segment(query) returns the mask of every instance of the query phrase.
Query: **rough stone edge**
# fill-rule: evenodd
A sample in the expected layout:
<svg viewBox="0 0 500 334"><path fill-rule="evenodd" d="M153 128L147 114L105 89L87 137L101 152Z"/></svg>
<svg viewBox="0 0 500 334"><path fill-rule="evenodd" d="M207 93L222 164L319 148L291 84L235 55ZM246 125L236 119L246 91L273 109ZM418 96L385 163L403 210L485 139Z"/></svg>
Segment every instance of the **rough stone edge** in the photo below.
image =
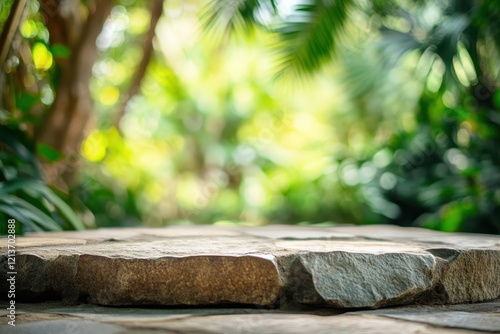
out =
<svg viewBox="0 0 500 334"><path fill-rule="evenodd" d="M439 248L429 248L425 251L434 256L437 264L433 274L432 286L427 290L398 299L383 301L374 305L367 305L366 308L377 308L385 306L394 306L406 304L453 304L488 301L500 298L500 285L494 283L500 281L500 250L476 249L455 249L443 247ZM79 259L79 255L59 255L45 258L32 254L21 254L18 258L19 272L26 271L26 275L18 275L19 295L41 300L62 299L69 303L82 299L81 295L71 282L76 282ZM282 289L272 304L286 308L291 305L300 304L296 295L297 291L311 295L311 305L343 308L347 306L325 301L316 291L311 274L307 269L297 264L301 252L278 256L253 254L230 256L233 257L260 256L271 260L275 266ZM482 269L486 268L488 273L486 279L482 278L478 266ZM2 255L0 259L0 266L5 267L7 256ZM471 286L478 289L479 293L471 294L467 292ZM3 279L0 288L6 288ZM34 285L35 281L43 284Z"/></svg>

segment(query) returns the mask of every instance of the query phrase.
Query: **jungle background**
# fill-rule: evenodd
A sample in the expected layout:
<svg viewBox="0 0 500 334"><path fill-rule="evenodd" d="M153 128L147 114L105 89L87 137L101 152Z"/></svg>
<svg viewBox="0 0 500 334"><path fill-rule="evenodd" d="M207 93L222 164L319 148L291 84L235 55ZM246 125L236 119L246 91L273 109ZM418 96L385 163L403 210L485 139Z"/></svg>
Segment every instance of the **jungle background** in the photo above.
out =
<svg viewBox="0 0 500 334"><path fill-rule="evenodd" d="M500 233L500 92L499 87L500 3L496 1L336 0L150 0L0 0L0 226L5 234L7 218L16 218L18 232L127 226L162 226L176 224L264 225L269 223L315 225L386 223L451 231Z"/></svg>

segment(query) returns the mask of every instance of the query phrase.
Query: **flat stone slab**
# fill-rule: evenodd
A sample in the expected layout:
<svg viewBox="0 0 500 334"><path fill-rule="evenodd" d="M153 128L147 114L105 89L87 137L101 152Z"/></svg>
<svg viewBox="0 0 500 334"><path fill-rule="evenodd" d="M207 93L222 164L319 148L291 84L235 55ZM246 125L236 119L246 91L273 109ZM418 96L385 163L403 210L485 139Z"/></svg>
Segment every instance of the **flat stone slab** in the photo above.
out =
<svg viewBox="0 0 500 334"><path fill-rule="evenodd" d="M423 323L444 327L468 329L479 330L489 332L496 332L500 331L500 302L489 302L491 303L469 304L463 305L429 306L412 306L389 309L382 309L378 310L353 312L352 314L377 315L391 318Z"/></svg>
<svg viewBox="0 0 500 334"><path fill-rule="evenodd" d="M204 226L171 227L158 229L108 229L78 232L36 233L17 238L16 268L17 272L16 295L22 301L62 299L67 303L85 302L107 306L156 305L166 306L247 305L287 308L299 306L327 307L336 309L375 308L399 305L472 303L493 300L500 297L500 236L443 233L414 228L403 228L392 226L334 227L326 228L273 225L260 228ZM0 260L3 276L6 272L7 258L4 243ZM8 291L6 277L0 277L1 291Z"/></svg>
<svg viewBox="0 0 500 334"><path fill-rule="evenodd" d="M274 309L224 308L194 309L182 308L178 309L166 308L117 308L103 307L87 304L75 306L67 306L57 303L19 304L16 327L6 325L6 311L0 311L0 333L28 334L51 333L68 333L139 334L171 333L182 334L217 334L222 333L249 334L254 333L301 334L313 331L317 333L376 334L431 334L500 333L500 319L499 315L500 301L481 304L474 304L438 306L387 308L373 311L364 311L340 313L330 309L311 309L307 311L287 311ZM0 303L0 309L5 310L7 303Z"/></svg>

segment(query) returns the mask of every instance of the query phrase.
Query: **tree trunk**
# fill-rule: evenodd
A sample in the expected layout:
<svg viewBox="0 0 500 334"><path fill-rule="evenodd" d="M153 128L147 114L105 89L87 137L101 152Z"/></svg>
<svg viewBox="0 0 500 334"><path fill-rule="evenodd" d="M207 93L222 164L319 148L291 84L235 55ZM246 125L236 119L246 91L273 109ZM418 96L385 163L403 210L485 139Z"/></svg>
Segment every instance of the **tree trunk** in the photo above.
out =
<svg viewBox="0 0 500 334"><path fill-rule="evenodd" d="M5 80L6 61L11 50L15 35L18 31L20 25L23 20L23 17L26 11L26 0L20 0L13 3L8 17L0 33L0 66L2 66L2 69L0 69L0 108L3 108L4 80Z"/></svg>
<svg viewBox="0 0 500 334"><path fill-rule="evenodd" d="M47 182L65 190L73 183L78 165L80 148L84 134L84 130L90 118L93 107L89 86L93 66L98 56L96 41L113 6L113 2L109 0L96 0L88 4L88 16L86 17L85 9L79 0L60 0L55 2L51 0L42 0L41 9L45 16L51 39L51 44L63 44L71 50L70 59L58 59L57 63L60 69L60 77L53 106L46 117L36 136L39 142L47 144L61 152L65 156L62 160L54 164L44 164L45 175Z"/></svg>
<svg viewBox="0 0 500 334"><path fill-rule="evenodd" d="M120 129L121 120L125 114L125 109L132 97L138 93L140 87L153 54L153 40L155 36L155 30L163 10L163 0L153 0L151 3L151 22L148 30L144 37L142 44L143 52L144 50L143 56L138 66L128 91L125 95L117 109L115 121L115 128Z"/></svg>

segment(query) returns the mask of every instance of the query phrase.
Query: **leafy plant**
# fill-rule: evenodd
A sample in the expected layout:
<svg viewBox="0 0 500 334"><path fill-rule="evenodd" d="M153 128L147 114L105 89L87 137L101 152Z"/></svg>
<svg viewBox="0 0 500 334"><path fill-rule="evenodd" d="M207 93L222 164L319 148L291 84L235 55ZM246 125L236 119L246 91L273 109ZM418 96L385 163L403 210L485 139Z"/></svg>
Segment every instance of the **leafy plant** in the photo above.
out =
<svg viewBox="0 0 500 334"><path fill-rule="evenodd" d="M500 7L498 2L448 0L444 1L409 2L396 0L359 2L343 1L297 1L287 12L283 11L284 1L252 0L240 1L232 7L223 6L224 0L213 0L208 27L222 26L228 31L246 28L241 22L263 27L278 37L279 74L291 71L304 75L313 73L337 51L341 57L336 59L344 88L351 106L344 107L350 113L343 127L335 127L334 132L344 132L348 142L352 135L362 144L340 157L341 174L351 175L346 181L361 211L370 210L380 216L374 221L420 226L449 231L466 231L500 233L497 219L500 206L498 172L500 165L498 151L500 115L498 62L500 58ZM355 43L346 43L342 35L355 25L362 25L353 36ZM386 154L388 161L380 165L380 156ZM311 189L305 193L321 193L318 189ZM367 222L368 214L363 214L361 222ZM376 145L372 138L379 138ZM322 206L316 202L316 209Z"/></svg>
<svg viewBox="0 0 500 334"><path fill-rule="evenodd" d="M361 187L360 192L375 193L380 201L372 201L373 196L366 198L373 210L380 212L388 222L403 225L414 225L447 231L462 231L500 233L500 226L497 221L500 205L498 194L500 187L498 173L500 162L498 153L500 105L497 100L499 79L497 66L500 48L497 25L500 14L500 7L495 3L446 1L441 3L420 4L415 6L398 7L384 6L375 7L375 12L382 17L381 34L378 43L379 56L384 59L385 69L380 65L382 75L369 75L364 71L365 77L375 77L374 83L367 88L367 80L345 80L353 99L357 101L365 99L365 105L358 104L360 111L376 111L368 108L383 97L389 97L378 88L389 86L391 81L390 70L405 65L414 75L414 85L420 93L415 105L415 124L411 129L396 132L385 144L384 151L393 158L389 164L379 169L373 181ZM426 10L430 6L443 13L430 22L418 13ZM401 31L384 25L399 19L406 23L407 31ZM361 159L358 164L374 164L376 159ZM488 44L490 49L487 53L482 46ZM400 105L407 108L412 105L408 102ZM403 89L395 87L394 92L403 92ZM415 61L404 63L412 56Z"/></svg>
<svg viewBox="0 0 500 334"><path fill-rule="evenodd" d="M48 145L37 143L34 139L36 130L53 100L55 89L58 84L59 74L54 68L54 59L58 61L67 57L69 51L63 46L49 42L49 33L43 21L43 12L38 1L0 1L0 24L2 28L2 45L0 45L2 61L0 76L0 233L6 233L7 218L14 218L20 223L16 225L18 233L33 231L55 231L65 229L84 229L85 227L78 215L68 203L71 199L61 192L50 187L45 181L38 157L42 158L48 165L62 159L61 153Z"/></svg>
<svg viewBox="0 0 500 334"><path fill-rule="evenodd" d="M20 224L17 231L21 233L32 231L56 231L64 229L72 229L81 230L85 228L81 220L71 207L53 190L43 181L42 175L35 152L35 144L29 140L25 133L11 126L0 125L0 233L6 233L7 225L7 217L16 219Z"/></svg>
<svg viewBox="0 0 500 334"><path fill-rule="evenodd" d="M328 1L320 0L297 2L290 13L285 13L280 9L286 1L266 0L242 0L233 2L225 0L214 0L210 5L205 16L206 24L209 29L226 31L230 33L235 30L247 30L253 26L263 26L276 34L278 38L275 49L277 55L276 74L280 76L291 74L305 75L317 70L325 63L330 60L337 48L338 40L344 35L346 24L350 17L349 13L355 2L351 0L344 0Z"/></svg>

